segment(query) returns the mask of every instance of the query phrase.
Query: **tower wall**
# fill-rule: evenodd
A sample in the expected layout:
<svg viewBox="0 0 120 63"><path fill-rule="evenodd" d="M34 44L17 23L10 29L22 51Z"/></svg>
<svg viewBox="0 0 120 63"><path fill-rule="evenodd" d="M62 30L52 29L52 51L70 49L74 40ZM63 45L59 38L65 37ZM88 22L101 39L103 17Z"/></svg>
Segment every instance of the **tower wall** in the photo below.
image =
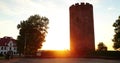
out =
<svg viewBox="0 0 120 63"><path fill-rule="evenodd" d="M78 52L76 53L80 52L82 53L86 52L93 51L95 50L94 37L94 27L93 12L93 6L91 4L87 3L80 3L82 4L77 3L74 5L70 6L69 10L70 12L70 50L73 52Z"/></svg>

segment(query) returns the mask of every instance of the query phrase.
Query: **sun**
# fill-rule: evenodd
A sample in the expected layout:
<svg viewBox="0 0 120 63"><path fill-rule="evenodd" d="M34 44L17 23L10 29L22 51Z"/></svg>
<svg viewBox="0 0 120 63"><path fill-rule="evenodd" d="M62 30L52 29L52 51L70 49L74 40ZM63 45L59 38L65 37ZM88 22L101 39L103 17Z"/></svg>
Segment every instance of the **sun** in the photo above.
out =
<svg viewBox="0 0 120 63"><path fill-rule="evenodd" d="M55 37L57 38L50 36L52 37L50 37L45 40L47 41L43 43L42 51L43 50L69 50L70 49L69 38L67 37ZM53 40L53 38L54 38L54 39ZM63 40L62 41L62 39L63 39Z"/></svg>
<svg viewBox="0 0 120 63"><path fill-rule="evenodd" d="M55 25L51 25L50 29L48 29L48 33L46 37L46 42L43 43L42 51L43 50L69 50L70 48L70 44L69 33L69 29L65 24L64 26L66 27L62 28L64 27L61 28L60 24L59 26ZM62 30L61 31L61 29L62 29Z"/></svg>

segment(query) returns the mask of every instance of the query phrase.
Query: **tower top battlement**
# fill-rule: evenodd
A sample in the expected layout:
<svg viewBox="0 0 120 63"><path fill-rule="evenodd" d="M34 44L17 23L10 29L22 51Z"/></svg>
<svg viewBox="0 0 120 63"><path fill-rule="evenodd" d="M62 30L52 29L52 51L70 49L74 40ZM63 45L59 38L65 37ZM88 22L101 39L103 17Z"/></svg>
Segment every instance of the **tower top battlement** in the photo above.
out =
<svg viewBox="0 0 120 63"><path fill-rule="evenodd" d="M80 3L76 3L70 6L71 7L79 7L80 5L80 7L84 6L88 7L92 7L92 4L82 2Z"/></svg>

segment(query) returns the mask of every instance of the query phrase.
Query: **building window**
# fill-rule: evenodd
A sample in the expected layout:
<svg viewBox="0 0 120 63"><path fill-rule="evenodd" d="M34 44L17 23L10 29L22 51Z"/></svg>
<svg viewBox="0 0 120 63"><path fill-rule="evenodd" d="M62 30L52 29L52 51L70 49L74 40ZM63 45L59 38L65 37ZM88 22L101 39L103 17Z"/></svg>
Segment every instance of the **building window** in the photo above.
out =
<svg viewBox="0 0 120 63"><path fill-rule="evenodd" d="M6 54L6 52L3 53Z"/></svg>
<svg viewBox="0 0 120 63"><path fill-rule="evenodd" d="M12 43L10 43L10 46L12 46Z"/></svg>
<svg viewBox="0 0 120 63"><path fill-rule="evenodd" d="M11 46L10 49L11 51Z"/></svg>
<svg viewBox="0 0 120 63"><path fill-rule="evenodd" d="M16 52L13 53L16 54Z"/></svg>
<svg viewBox="0 0 120 63"><path fill-rule="evenodd" d="M4 47L4 50L6 50L6 47Z"/></svg>
<svg viewBox="0 0 120 63"><path fill-rule="evenodd" d="M0 53L3 54L3 52Z"/></svg>
<svg viewBox="0 0 120 63"><path fill-rule="evenodd" d="M3 50L3 47L1 47L1 50Z"/></svg>

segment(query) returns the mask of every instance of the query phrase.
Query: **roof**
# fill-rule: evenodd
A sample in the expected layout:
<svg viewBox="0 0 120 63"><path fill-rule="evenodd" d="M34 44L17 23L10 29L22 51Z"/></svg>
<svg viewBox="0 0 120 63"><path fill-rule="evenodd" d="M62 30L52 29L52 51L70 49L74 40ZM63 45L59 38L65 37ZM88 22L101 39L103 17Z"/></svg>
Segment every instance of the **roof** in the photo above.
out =
<svg viewBox="0 0 120 63"><path fill-rule="evenodd" d="M0 38L0 46L7 46L7 44L11 41L14 43L16 43L16 40L11 37L2 37L4 38Z"/></svg>

